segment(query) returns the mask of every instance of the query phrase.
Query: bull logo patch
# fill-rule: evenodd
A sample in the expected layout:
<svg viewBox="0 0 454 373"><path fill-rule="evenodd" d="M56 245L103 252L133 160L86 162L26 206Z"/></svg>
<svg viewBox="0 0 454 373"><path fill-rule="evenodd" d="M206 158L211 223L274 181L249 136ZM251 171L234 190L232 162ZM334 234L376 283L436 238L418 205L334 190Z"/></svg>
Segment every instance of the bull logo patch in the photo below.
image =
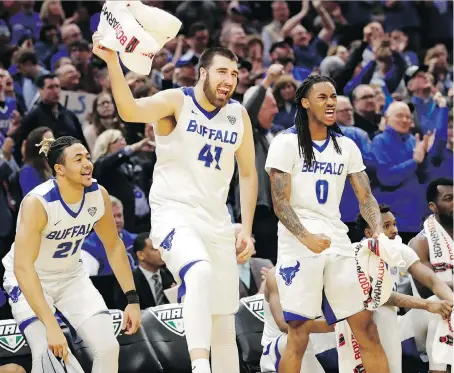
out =
<svg viewBox="0 0 454 373"><path fill-rule="evenodd" d="M165 305L161 305L156 307L152 307L148 309L164 327L173 333L181 337L185 336L185 331L183 319L183 306L180 304L167 304Z"/></svg>
<svg viewBox="0 0 454 373"><path fill-rule="evenodd" d="M285 283L285 285L290 286L297 272L299 271L300 267L300 263L298 260L296 266L283 267L282 265L279 269L279 275L284 279Z"/></svg>
<svg viewBox="0 0 454 373"><path fill-rule="evenodd" d="M262 322L264 322L264 309L263 305L264 301L264 295L262 294L258 294L260 295L255 295L250 297L242 298L240 301L254 316L255 317Z"/></svg>

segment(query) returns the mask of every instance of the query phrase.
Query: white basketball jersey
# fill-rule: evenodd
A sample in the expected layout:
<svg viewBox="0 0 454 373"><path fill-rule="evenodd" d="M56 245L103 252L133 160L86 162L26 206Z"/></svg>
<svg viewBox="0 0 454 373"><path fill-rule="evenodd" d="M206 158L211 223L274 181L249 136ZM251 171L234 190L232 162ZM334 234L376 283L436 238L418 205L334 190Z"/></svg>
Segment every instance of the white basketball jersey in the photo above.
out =
<svg viewBox="0 0 454 373"><path fill-rule="evenodd" d="M312 142L315 155L315 160L309 168L299 153L298 140L295 126L291 128L275 137L270 146L265 167L268 173L273 168L291 174L291 197L290 202L291 206L306 228L312 233L324 233L331 237L333 248L336 244L334 236L339 235L339 239L346 250L351 250L350 243L340 236L346 236L347 228L341 221L339 207L347 175L363 171L365 168L360 151L355 143L347 137L339 136L336 140L342 152L338 154L330 137L323 141ZM279 234L291 234L279 221Z"/></svg>
<svg viewBox="0 0 454 373"><path fill-rule="evenodd" d="M85 189L79 210L75 212L63 201L55 179L51 179L37 186L27 194L37 195L47 212L47 224L42 233L38 257L35 263L35 268L39 276L49 276L56 275L76 269L80 264L80 253L83 241L93 228L95 224L104 214L104 201L102 193L95 179L91 186ZM6 271L13 271L14 251L14 245L2 261ZM27 211L20 211L17 226L19 226L21 213L27 213Z"/></svg>
<svg viewBox="0 0 454 373"><path fill-rule="evenodd" d="M243 133L242 106L236 101L232 100L225 106L212 112L205 111L196 101L193 88L186 87L182 89L184 93L184 102L179 119L174 130L167 136L156 136L156 148L157 162L154 169L153 182L150 192L150 204L153 221L164 209L175 208L188 213L174 216L175 224L181 223L186 224L189 215L194 214L203 218L206 223L218 223L225 224L230 222L226 205L226 201L235 165L234 156L242 141Z"/></svg>

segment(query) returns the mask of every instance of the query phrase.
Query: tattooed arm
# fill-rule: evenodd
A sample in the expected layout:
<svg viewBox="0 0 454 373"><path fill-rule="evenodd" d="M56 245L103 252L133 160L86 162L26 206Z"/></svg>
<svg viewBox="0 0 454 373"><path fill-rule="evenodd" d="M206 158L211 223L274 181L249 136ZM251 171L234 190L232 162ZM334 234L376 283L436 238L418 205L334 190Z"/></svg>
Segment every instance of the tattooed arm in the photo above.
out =
<svg viewBox="0 0 454 373"><path fill-rule="evenodd" d="M270 171L271 191L273 203L274 211L277 216L283 225L302 243L310 250L316 253L319 253L330 246L330 239L324 235L318 234L311 234L301 223L298 217L290 204L291 188L291 174L272 168Z"/></svg>
<svg viewBox="0 0 454 373"><path fill-rule="evenodd" d="M403 308L416 309L420 309L425 310L429 312L434 313L441 315L444 319L449 318L452 311L452 302L441 300L433 301L413 296L402 294L396 292L392 292L390 297L386 304L394 306Z"/></svg>
<svg viewBox="0 0 454 373"><path fill-rule="evenodd" d="M379 234L382 233L382 223L380 210L377 202L371 191L369 179L365 171L349 174L348 177L359 203L360 212L363 217L375 234Z"/></svg>

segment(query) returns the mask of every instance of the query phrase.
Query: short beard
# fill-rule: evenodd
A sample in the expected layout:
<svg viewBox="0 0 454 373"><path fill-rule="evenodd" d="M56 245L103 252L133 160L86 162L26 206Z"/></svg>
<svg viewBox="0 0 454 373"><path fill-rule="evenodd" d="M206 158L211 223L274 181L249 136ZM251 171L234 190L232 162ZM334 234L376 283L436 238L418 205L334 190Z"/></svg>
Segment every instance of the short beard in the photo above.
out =
<svg viewBox="0 0 454 373"><path fill-rule="evenodd" d="M207 73L206 79L203 84L203 91L207 99L213 106L217 108L221 108L225 106L227 104L231 97L231 95L227 97L226 101L224 102L220 101L216 96L216 92L212 92L210 82L209 76Z"/></svg>
<svg viewBox="0 0 454 373"><path fill-rule="evenodd" d="M452 215L448 214L439 214L439 218L440 224L444 227L448 227L452 228L453 226L454 218Z"/></svg>

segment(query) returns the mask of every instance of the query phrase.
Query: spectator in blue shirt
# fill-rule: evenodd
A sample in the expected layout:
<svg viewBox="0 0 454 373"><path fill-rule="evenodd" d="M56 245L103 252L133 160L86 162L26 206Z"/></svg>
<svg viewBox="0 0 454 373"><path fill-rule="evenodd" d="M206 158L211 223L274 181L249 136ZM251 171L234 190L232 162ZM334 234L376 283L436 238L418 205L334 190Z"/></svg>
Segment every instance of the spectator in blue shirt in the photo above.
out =
<svg viewBox="0 0 454 373"><path fill-rule="evenodd" d="M61 35L63 43L59 48L57 52L52 56L50 62L51 70L54 71L54 66L58 59L62 57L69 57L70 55L69 47L73 42L82 40L82 34L80 28L75 24L69 24L61 27Z"/></svg>
<svg viewBox="0 0 454 373"><path fill-rule="evenodd" d="M439 178L453 178L453 139L454 135L453 130L453 113L452 110L449 114L448 126L447 137L447 146L439 156L432 157L431 161L431 166L430 179L433 180Z"/></svg>
<svg viewBox="0 0 454 373"><path fill-rule="evenodd" d="M26 0L28 1L21 1L22 10L10 18L9 22L12 29L12 43L17 44L19 40L27 31L31 31L36 39L38 39L40 31L42 24L42 22L38 13L34 12L34 7L35 1Z"/></svg>
<svg viewBox="0 0 454 373"><path fill-rule="evenodd" d="M323 6L321 2L313 3L316 10L320 18L322 29L314 39L311 34L301 23L309 9L309 1L303 1L302 9L298 14L288 20L284 25L282 29L282 33L284 37L289 36L293 39L293 45L296 61L295 65L311 69L319 66L321 62L326 55L335 30L335 25L330 15Z"/></svg>
<svg viewBox="0 0 454 373"><path fill-rule="evenodd" d="M297 88L297 84L291 75L284 75L277 80L273 89L273 94L276 100L279 111L274 118L274 123L276 123L283 127L283 129L287 129L293 126L294 124L295 117L297 106L294 101Z"/></svg>
<svg viewBox="0 0 454 373"><path fill-rule="evenodd" d="M425 211L424 194L424 184L428 179L428 166L427 155L431 149L435 138L434 133L424 135L420 141L419 134L415 136L410 133L413 123L413 119L408 105L402 102L394 102L389 107L386 113L387 128L374 138L371 145L371 152L377 165L377 176L382 190L378 198L379 202L389 205L399 219L402 231L400 235L405 244L419 232L421 220Z"/></svg>
<svg viewBox="0 0 454 373"><path fill-rule="evenodd" d="M100 239L93 230L85 240L82 246L81 256L84 267L89 276L100 275L107 275L113 273L105 251L105 249ZM137 236L135 233L131 233L124 229L124 223L123 206L120 200L115 197L111 196L110 197L112 204L112 212L115 220L117 231L125 246L132 271L137 268L137 259L132 249L134 241Z"/></svg>
<svg viewBox="0 0 454 373"><path fill-rule="evenodd" d="M52 171L50 168L44 155L39 153L39 147L36 146L44 139L49 138L55 138L50 128L42 126L32 130L23 144L18 144L18 146L22 146L22 152L24 164L20 171L19 181L23 196L24 196L34 188L52 177Z"/></svg>

